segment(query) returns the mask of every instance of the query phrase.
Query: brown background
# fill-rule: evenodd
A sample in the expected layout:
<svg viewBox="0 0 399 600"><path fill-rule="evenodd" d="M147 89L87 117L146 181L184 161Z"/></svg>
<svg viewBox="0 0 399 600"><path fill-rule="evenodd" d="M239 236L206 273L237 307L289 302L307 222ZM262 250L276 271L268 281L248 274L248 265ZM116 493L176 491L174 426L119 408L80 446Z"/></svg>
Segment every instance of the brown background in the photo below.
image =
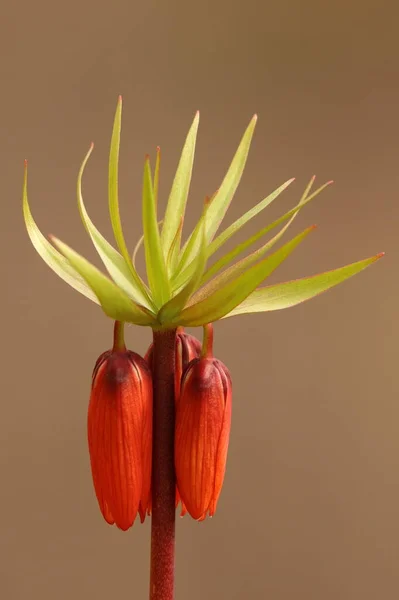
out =
<svg viewBox="0 0 399 600"><path fill-rule="evenodd" d="M244 231L249 234L295 203L313 172L320 182L333 178L337 183L298 217L292 232L316 222L319 228L273 277L274 281L315 273L386 250L387 255L380 263L330 293L290 310L229 320L216 325L216 353L231 369L234 385L234 417L226 481L216 517L200 525L185 517L177 526L177 599L394 600L398 598L399 413L397 375L399 50L394 2L346 1L212 2L37 2L11 2L2 6L0 27L1 127L2 385L0 431L0 596L6 600L147 598L150 522L124 534L102 522L93 493L86 444L86 414L91 370L98 354L110 346L111 324L96 307L56 278L35 253L23 228L20 202L23 158L30 159L30 199L34 216L44 233L54 233L83 253L97 261L78 217L75 198L76 171L92 139L97 145L85 177L85 198L91 214L102 231L109 236L106 194L107 153L117 95L125 96L120 179L123 218L131 247L140 233L140 187L143 156L160 144L163 152L162 197L166 197L183 139L196 109L201 109L201 123L190 203L190 224L199 213L202 199L218 186L243 130L255 111L260 117L245 176L227 219L232 220L292 175L298 180L279 202ZM133 327L128 334L130 348L144 353L151 331Z"/></svg>

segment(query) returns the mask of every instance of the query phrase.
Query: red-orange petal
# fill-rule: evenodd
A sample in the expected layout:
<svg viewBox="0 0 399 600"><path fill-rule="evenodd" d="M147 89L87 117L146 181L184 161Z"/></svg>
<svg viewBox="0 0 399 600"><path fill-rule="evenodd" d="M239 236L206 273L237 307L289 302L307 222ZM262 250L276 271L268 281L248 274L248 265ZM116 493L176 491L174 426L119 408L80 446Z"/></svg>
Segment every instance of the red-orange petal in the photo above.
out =
<svg viewBox="0 0 399 600"><path fill-rule="evenodd" d="M230 378L226 376L227 369L221 362L213 358L200 358L192 362L183 376L180 399L176 414L175 441L175 466L178 487L182 501L192 517L199 520L203 518L210 508L214 509L221 490L227 453L227 446L230 423L230 419L226 412L226 405L230 404L231 412L231 387Z"/></svg>
<svg viewBox="0 0 399 600"><path fill-rule="evenodd" d="M144 452L148 444L143 445L144 431L151 436L151 429L148 424L148 415L152 408L152 386L150 372L144 360L135 353L128 351L110 353L97 363L93 377L93 382L88 415L88 435L91 464L95 489L101 511L108 523L114 521L120 529L126 530L134 523L142 496L146 501L147 496L144 492L143 481L148 481L148 458L144 459Z"/></svg>

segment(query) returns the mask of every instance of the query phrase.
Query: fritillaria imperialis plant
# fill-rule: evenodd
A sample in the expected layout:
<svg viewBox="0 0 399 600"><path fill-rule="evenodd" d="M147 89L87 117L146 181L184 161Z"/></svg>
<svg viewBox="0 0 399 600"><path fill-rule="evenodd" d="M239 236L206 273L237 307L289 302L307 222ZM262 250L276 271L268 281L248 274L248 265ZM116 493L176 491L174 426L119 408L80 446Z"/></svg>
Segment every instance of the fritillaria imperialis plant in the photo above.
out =
<svg viewBox="0 0 399 600"><path fill-rule="evenodd" d="M101 355L94 368L88 415L88 440L94 488L102 514L107 522L125 530L133 524L138 513L142 521L150 514L152 519L150 600L172 600L174 592L174 535L176 506L181 501L182 511L198 521L214 514L224 478L231 419L232 385L227 367L213 356L213 322L246 313L266 312L295 306L348 279L379 259L381 254L315 276L259 287L315 228L309 227L272 252L300 210L320 193L331 181L314 190L312 177L296 206L214 261L213 257L242 227L274 201L294 180L288 180L221 232L220 227L242 176L256 122L256 116L250 121L219 189L205 201L200 219L187 239L182 244L183 221L190 184L199 117L197 113L186 138L162 221L157 213L161 150L157 149L154 175L147 155L144 164L142 203L143 235L132 256L126 245L119 212L118 191L118 171L122 102L119 97L112 134L109 161L109 212L118 251L103 237L88 215L82 196L83 172L93 148L93 144L82 163L77 182L77 202L81 219L107 271L107 276L70 247L55 237L44 238L33 219L28 202L26 165L23 192L23 211L28 234L39 255L68 284L102 308L105 314L115 322L113 347ZM125 348L124 323L152 327L153 343L144 358ZM140 276L135 264L136 252L144 245L147 281ZM203 344L183 330L188 327L204 327ZM279 230L265 242L260 240L280 226ZM260 246L248 253L259 242Z"/></svg>

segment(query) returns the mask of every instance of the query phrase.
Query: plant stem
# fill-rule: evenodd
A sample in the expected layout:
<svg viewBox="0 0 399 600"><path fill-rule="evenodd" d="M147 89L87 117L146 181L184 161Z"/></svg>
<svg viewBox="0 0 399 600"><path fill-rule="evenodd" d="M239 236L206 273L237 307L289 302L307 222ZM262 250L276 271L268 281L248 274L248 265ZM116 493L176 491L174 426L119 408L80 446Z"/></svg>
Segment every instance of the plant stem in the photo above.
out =
<svg viewBox="0 0 399 600"><path fill-rule="evenodd" d="M154 331L153 338L153 364L152 369L154 390L153 413L152 508L151 553L150 600L174 600L174 559L175 537L175 500L174 433L175 412L174 391L175 347L176 329L166 331Z"/></svg>

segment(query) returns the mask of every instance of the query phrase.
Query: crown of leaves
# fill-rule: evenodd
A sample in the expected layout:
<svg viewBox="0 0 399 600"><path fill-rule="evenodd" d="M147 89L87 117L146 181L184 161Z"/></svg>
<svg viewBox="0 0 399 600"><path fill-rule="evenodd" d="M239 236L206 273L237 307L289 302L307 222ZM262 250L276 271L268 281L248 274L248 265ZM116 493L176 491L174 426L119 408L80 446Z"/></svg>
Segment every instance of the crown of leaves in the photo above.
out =
<svg viewBox="0 0 399 600"><path fill-rule="evenodd" d="M108 273L109 277L67 245L51 235L51 242L40 232L32 216L28 201L26 162L23 192L23 211L27 231L37 252L53 271L76 290L101 306L106 315L116 320L159 329L181 326L199 326L235 315L284 309L299 304L342 282L376 261L381 254L317 275L264 287L258 287L294 250L315 227L309 227L272 253L269 252L286 231L300 210L332 182L326 183L312 192L313 176L296 206L240 244L209 266L208 261L234 234L275 200L295 179L288 180L220 233L219 229L242 176L256 123L256 115L250 121L221 185L212 197L205 201L201 217L183 245L182 228L190 184L199 119L197 113L186 138L172 186L163 220L159 221L157 209L160 163L160 151L158 147L155 169L152 177L149 156L145 160L143 180L142 209L143 234L132 255L127 248L120 218L118 194L118 170L122 107L122 100L120 96L115 116L110 149L108 191L110 217L118 252L101 234L88 215L82 196L82 176L93 148L92 144L80 168L77 184L78 209L83 223ZM135 258L140 245L144 245L147 279L146 283L136 269ZM234 262L266 235L281 224L278 233L254 251Z"/></svg>

